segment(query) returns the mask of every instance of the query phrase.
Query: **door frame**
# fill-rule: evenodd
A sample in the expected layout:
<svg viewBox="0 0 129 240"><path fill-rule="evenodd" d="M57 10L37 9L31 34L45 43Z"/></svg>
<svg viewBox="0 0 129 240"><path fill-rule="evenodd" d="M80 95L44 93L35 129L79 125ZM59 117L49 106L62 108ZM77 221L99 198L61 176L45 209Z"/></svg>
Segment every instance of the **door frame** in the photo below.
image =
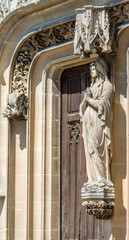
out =
<svg viewBox="0 0 129 240"><path fill-rule="evenodd" d="M92 58L86 59L82 59L78 56L73 55L73 40L72 42L53 47L42 51L35 56L32 62L29 74L29 100L30 104L28 124L28 153L30 153L31 143L31 131L32 121L34 121L34 117L31 112L31 103L35 95L35 92L33 92L33 85L37 76L42 77L42 115L43 119L42 124L42 164L42 180L41 193L42 225L42 239L49 239L54 236L59 240L60 238L60 146L61 136L60 132L61 118L61 91L60 87L61 75L64 70L75 66L87 64L96 60L97 56L95 54ZM29 157L29 163L30 167L33 164L30 155L28 154ZM57 165L55 169L55 167L55 161Z"/></svg>

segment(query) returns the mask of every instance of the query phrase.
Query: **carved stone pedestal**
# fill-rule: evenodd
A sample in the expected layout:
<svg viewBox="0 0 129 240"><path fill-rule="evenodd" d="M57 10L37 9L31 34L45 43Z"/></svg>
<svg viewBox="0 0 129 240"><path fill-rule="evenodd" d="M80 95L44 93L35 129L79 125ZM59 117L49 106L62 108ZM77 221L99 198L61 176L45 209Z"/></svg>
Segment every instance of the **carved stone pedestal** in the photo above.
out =
<svg viewBox="0 0 129 240"><path fill-rule="evenodd" d="M103 220L109 220L113 215L115 203L114 204L115 193L113 192L104 192L90 193L86 192L84 188L82 188L81 195L82 201L83 199L82 205L86 207L86 210L89 215L93 215L94 216L98 219Z"/></svg>

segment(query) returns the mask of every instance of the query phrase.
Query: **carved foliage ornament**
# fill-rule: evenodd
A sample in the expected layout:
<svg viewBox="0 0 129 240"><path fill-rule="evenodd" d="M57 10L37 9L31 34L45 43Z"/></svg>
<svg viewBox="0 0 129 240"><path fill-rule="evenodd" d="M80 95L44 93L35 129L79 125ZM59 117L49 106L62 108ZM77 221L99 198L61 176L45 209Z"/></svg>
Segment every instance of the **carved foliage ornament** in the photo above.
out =
<svg viewBox="0 0 129 240"><path fill-rule="evenodd" d="M82 54L82 57L84 57L86 53L99 51L104 52L110 52L112 51L111 47L113 36L113 30L112 33L112 37L110 34L111 22L110 24L109 17L109 11L107 7L103 6L104 7L85 6L85 7L81 9L77 9L76 25L75 29L74 48L74 54Z"/></svg>
<svg viewBox="0 0 129 240"><path fill-rule="evenodd" d="M75 20L71 21L52 27L45 29L38 33L34 34L25 41L19 51L13 68L12 85L12 92L22 92L27 93L27 85L29 68L33 58L37 52L47 47L60 43L74 39L74 54L82 54L83 57L88 52L100 51L105 52L110 52L112 51L111 47L112 41L114 34L114 23L118 24L129 21L129 3L121 4L117 6L108 8L104 6L100 7L87 6L81 9L77 9L76 27L75 24ZM75 39L74 36L74 29L75 31ZM22 0L23 2L28 0Z"/></svg>
<svg viewBox="0 0 129 240"><path fill-rule="evenodd" d="M110 8L109 15L109 16L112 22L113 21L114 21L116 26L121 24L129 22L129 2L125 3L123 3Z"/></svg>
<svg viewBox="0 0 129 240"><path fill-rule="evenodd" d="M6 1L5 1L1 3L0 4L0 24L2 21L8 14L21 7L23 7L33 3L35 3L35 4L39 2L39 0L17 0L17 3L15 7L13 6L11 9L11 5L9 8L7 5Z"/></svg>
<svg viewBox="0 0 129 240"><path fill-rule="evenodd" d="M34 34L25 41L19 50L13 68L12 79L11 92L12 92L8 97L7 106L4 111L3 116L8 118L9 119L15 119L22 120L27 119L28 97L26 96L27 92L28 82L29 71L30 65L35 55L41 50L50 46L64 42L65 42L69 41L73 39L75 23L73 20L56 26L45 29L39 32Z"/></svg>
<svg viewBox="0 0 129 240"><path fill-rule="evenodd" d="M74 28L75 28L74 51L75 54L82 54L83 57L88 52L100 51L105 52L111 52L111 45L114 33L111 22L115 21L116 25L125 22L129 21L129 3L127 4L121 4L117 6L108 8L106 7L99 7L87 6L82 9L77 10L76 29L75 26L75 20L71 21L52 27L45 29L38 33L34 34L25 41L21 47L17 55L16 60L13 67L12 80L12 85L11 92L20 93L27 93L28 77L30 65L33 59L37 52L47 47L67 41L74 39ZM0 22L9 12L9 11L4 4L0 3ZM31 2L31 0L19 0L17 6L23 6Z"/></svg>
<svg viewBox="0 0 129 240"><path fill-rule="evenodd" d="M113 216L114 208L115 205L113 201L109 200L109 201L102 200L97 202L95 201L93 201L89 200L91 201L86 201L81 204L86 207L86 210L89 215L93 215L94 216L98 219L103 220L108 220Z"/></svg>
<svg viewBox="0 0 129 240"><path fill-rule="evenodd" d="M73 39L74 33L75 21L71 21L52 27L45 29L38 33L34 34L25 41L19 51L13 68L12 85L12 92L17 92L21 93L22 92L27 93L28 77L30 65L33 59L37 52L41 50L50 46L68 41Z"/></svg>

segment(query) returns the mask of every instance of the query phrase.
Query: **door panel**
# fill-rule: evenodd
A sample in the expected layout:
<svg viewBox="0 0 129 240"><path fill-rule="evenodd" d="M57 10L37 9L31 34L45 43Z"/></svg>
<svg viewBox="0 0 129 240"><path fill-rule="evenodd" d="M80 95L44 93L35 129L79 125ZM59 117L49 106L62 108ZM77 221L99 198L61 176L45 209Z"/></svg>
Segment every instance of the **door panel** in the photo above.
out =
<svg viewBox="0 0 129 240"><path fill-rule="evenodd" d="M81 204L81 189L84 183L87 179L86 172L86 168L84 150L79 112L79 106L83 98L84 94L85 88L90 85L89 65L85 65L73 68L64 71L62 75L61 83L62 101L62 113L61 130L62 134L61 141L61 201L61 240L99 240L103 239L103 221L97 220L92 216L89 216L86 212L85 208Z"/></svg>

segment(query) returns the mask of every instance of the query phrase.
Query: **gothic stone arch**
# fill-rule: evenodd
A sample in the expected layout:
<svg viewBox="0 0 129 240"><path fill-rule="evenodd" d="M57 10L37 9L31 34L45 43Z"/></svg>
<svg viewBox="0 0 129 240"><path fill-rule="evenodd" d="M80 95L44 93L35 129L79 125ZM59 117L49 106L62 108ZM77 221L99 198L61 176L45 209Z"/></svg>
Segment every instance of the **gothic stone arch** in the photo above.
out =
<svg viewBox="0 0 129 240"><path fill-rule="evenodd" d="M60 152L59 145L60 137L56 135L60 128L60 93L59 89L60 77L63 70L70 67L83 64L96 59L81 59L77 56L73 56L73 41L61 44L52 46L39 52L35 51L36 54L33 60L30 61L31 65L30 69L27 68L29 83L29 90L28 88L30 106L29 109L29 115L27 127L25 122L12 122L11 129L9 126L9 134L11 151L9 149L9 157L11 165L9 167L9 187L15 186L9 196L9 216L8 223L10 239L14 239L14 235L18 234L19 226L23 229L28 229L27 236L34 239L38 236L44 239L54 238L59 240L59 183L60 179L59 174L59 166ZM116 185L116 205L114 219L109 223L111 232L105 230L105 236L114 237L118 240L121 240L118 229L122 222L125 227L128 223L125 208L128 209L128 197L123 195L123 191L128 193L128 156L126 155L128 151L128 95L126 92L128 79L127 75L128 69L128 48L129 44L128 37L128 28L121 36L119 40L118 51L118 55L114 59L113 68L116 72L113 71L113 77L115 88L114 99L113 103L114 117L113 127L115 132L113 137L114 139L114 162L112 163L114 180L120 183ZM21 225L14 225L19 213L18 209L22 209L21 217L26 221L21 221ZM11 76L18 77L18 71L13 70ZM126 236L126 229L122 227L122 236ZM13 212L14 202L18 208ZM28 63L28 56L23 55ZM21 233L26 237L26 230ZM22 189L22 195L19 194L19 189ZM27 142L23 135L28 137ZM22 200L25 204L19 205ZM25 171L21 173L22 167ZM5 95L2 100L5 102ZM54 121L56 113L56 121ZM35 225L35 229L31 228ZM113 233L111 228L113 225ZM26 43L28 44L28 37ZM25 142L27 144L21 144ZM42 150L40 152L40 146ZM15 176L15 170L17 174ZM16 198L14 200L14 194ZM6 133L8 132L6 128Z"/></svg>

